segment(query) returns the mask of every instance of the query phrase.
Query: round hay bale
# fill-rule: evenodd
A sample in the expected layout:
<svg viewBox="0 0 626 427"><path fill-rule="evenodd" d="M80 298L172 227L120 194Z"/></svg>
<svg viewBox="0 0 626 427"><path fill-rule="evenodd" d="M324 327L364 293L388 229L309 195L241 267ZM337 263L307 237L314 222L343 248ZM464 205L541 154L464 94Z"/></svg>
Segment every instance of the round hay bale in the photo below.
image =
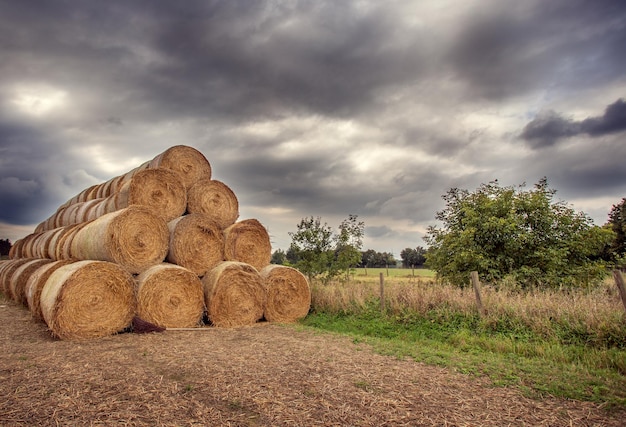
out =
<svg viewBox="0 0 626 427"><path fill-rule="evenodd" d="M233 327L253 324L262 319L267 297L262 280L257 270L249 264L232 261L224 261L209 271L202 279L206 307L209 319L213 325L220 327Z"/></svg>
<svg viewBox="0 0 626 427"><path fill-rule="evenodd" d="M227 185L220 181L208 179L204 179L196 182L188 191L187 213L203 213L208 215L223 229L233 224L237 219L239 215L239 206L237 197L234 193Z"/></svg>
<svg viewBox="0 0 626 427"><path fill-rule="evenodd" d="M167 263L163 263L148 268L137 277L137 289L136 293L137 303L137 316L146 321L165 328L178 328L197 327L201 325L205 309L203 287L201 282L197 275L184 267Z"/></svg>
<svg viewBox="0 0 626 427"><path fill-rule="evenodd" d="M160 217L154 214L150 208L137 205L133 205L124 209L104 215L86 224L76 233L71 242L71 256L81 260L96 260L113 262L119 264L132 273L139 273L151 266L163 262L168 252L169 238L169 233L166 222Z"/></svg>
<svg viewBox="0 0 626 427"><path fill-rule="evenodd" d="M24 264L33 260L33 258L18 258L20 259L10 260L4 267L0 275L0 282L1 288L3 293L7 299L14 300L13 288L11 285L15 271Z"/></svg>
<svg viewBox="0 0 626 427"><path fill-rule="evenodd" d="M169 246L167 261L184 267L192 271L198 276L202 276L209 270L224 260L224 236L220 227L207 214L196 213L182 216L169 222L168 227L170 235Z"/></svg>
<svg viewBox="0 0 626 427"><path fill-rule="evenodd" d="M9 251L9 259L16 259L21 257L22 248L24 243L24 239L23 238L15 241L12 245Z"/></svg>
<svg viewBox="0 0 626 427"><path fill-rule="evenodd" d="M60 208L64 207L89 200L97 191L99 185L92 185L79 193L65 202L65 203L60 206Z"/></svg>
<svg viewBox="0 0 626 427"><path fill-rule="evenodd" d="M64 340L79 340L95 338L111 335L128 327L131 323L135 310L134 278L130 273L117 264L101 261L85 260L62 266L50 275L41 292L40 301L43 318L54 335Z"/></svg>
<svg viewBox="0 0 626 427"><path fill-rule="evenodd" d="M128 187L127 206L121 206L117 208L123 208L134 204L146 206L153 208L154 212L162 216L167 222L176 218L184 214L186 209L187 201L187 191L181 175L176 171L168 169L146 169L138 172L133 175Z"/></svg>
<svg viewBox="0 0 626 427"><path fill-rule="evenodd" d="M186 189L188 189L196 182L203 179L211 179L211 166L209 162L203 154L193 147L181 145L171 147L151 160L148 166L150 169L161 168L174 170L180 173Z"/></svg>
<svg viewBox="0 0 626 427"><path fill-rule="evenodd" d="M59 260L66 259L72 259L73 257L71 253L71 243L74 237L79 230L89 223L87 222L80 223L64 227L61 229L63 230L57 239L55 248L53 249L54 253L53 259Z"/></svg>
<svg viewBox="0 0 626 427"><path fill-rule="evenodd" d="M237 261L250 264L259 270L269 264L271 260L271 246L269 234L264 226L257 219L248 219L235 223L224 230L225 241L224 246L224 250L225 260Z"/></svg>
<svg viewBox="0 0 626 427"><path fill-rule="evenodd" d="M43 316L41 311L40 298L43 287L51 274L59 268L75 261L69 260L64 260L52 261L43 265L42 265L33 272L27 280L25 287L25 293L28 307L31 314L36 320L43 320Z"/></svg>
<svg viewBox="0 0 626 427"><path fill-rule="evenodd" d="M19 266L14 272L12 276L10 285L11 287L11 293L15 302L22 305L26 306L28 305L26 293L26 285L29 278L38 268L51 262L51 259L33 259Z"/></svg>
<svg viewBox="0 0 626 427"><path fill-rule="evenodd" d="M4 295L6 296L6 292L4 288L4 277L3 279L4 274L4 270L10 266L13 261L13 260L9 259L7 260L0 260L0 292Z"/></svg>
<svg viewBox="0 0 626 427"><path fill-rule="evenodd" d="M291 267L271 264L266 266L259 272L266 288L267 296L267 300L264 317L268 321L272 322L291 323L307 316L310 309L311 303L311 292L309 284L305 276L299 271Z"/></svg>

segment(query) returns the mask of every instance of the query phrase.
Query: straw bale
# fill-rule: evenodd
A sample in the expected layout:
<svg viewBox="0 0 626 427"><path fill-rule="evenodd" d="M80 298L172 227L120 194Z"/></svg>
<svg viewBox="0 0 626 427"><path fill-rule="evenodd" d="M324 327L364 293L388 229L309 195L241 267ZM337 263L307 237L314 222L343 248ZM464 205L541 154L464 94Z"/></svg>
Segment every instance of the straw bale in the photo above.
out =
<svg viewBox="0 0 626 427"><path fill-rule="evenodd" d="M195 273L183 267L168 263L163 263L148 268L137 277L137 289L136 293L137 303L137 316L143 320L165 328L185 328L201 326L205 308L203 288L201 281Z"/></svg>
<svg viewBox="0 0 626 427"><path fill-rule="evenodd" d="M64 340L81 340L111 335L128 327L131 323L135 310L135 281L132 275L118 264L103 261L85 260L62 266L50 275L41 292L40 301L43 318L54 335Z"/></svg>
<svg viewBox="0 0 626 427"><path fill-rule="evenodd" d="M99 185L92 185L71 198L61 205L60 208L89 200L94 197L97 192Z"/></svg>
<svg viewBox="0 0 626 427"><path fill-rule="evenodd" d="M188 191L187 213L203 213L209 215L223 229L233 224L237 219L239 215L239 206L237 197L231 189L221 181L208 179L204 179L196 182Z"/></svg>
<svg viewBox="0 0 626 427"><path fill-rule="evenodd" d="M124 209L104 215L83 226L72 239L70 254L78 260L97 260L118 263L132 273L139 273L151 266L163 262L168 252L169 234L166 222L160 217L154 214L150 208L137 205L133 205Z"/></svg>
<svg viewBox="0 0 626 427"><path fill-rule="evenodd" d="M265 308L267 298L264 285L258 271L249 264L232 261L224 261L209 271L202 279L208 317L212 324L219 327L232 327L250 325L262 319Z"/></svg>
<svg viewBox="0 0 626 427"><path fill-rule="evenodd" d="M202 153L193 147L181 145L171 147L151 160L148 165L149 169L161 168L174 170L181 174L184 185L188 189L196 182L203 179L210 179L212 171L210 163Z"/></svg>
<svg viewBox="0 0 626 427"><path fill-rule="evenodd" d="M27 306L26 285L29 278L38 268L51 262L51 259L40 259L32 259L18 267L13 273L10 284L12 297L15 302L22 305Z"/></svg>
<svg viewBox="0 0 626 427"><path fill-rule="evenodd" d="M6 260L0 260L0 292L6 296L6 292L4 288L4 280L3 278L4 274L4 270L10 266L14 260L10 259Z"/></svg>
<svg viewBox="0 0 626 427"><path fill-rule="evenodd" d="M134 174L128 186L127 205L137 204L147 206L153 208L156 213L163 216L166 222L174 219L184 214L186 209L187 201L187 191L181 174L173 170L167 169L145 169ZM117 208L122 208L127 206L121 206Z"/></svg>
<svg viewBox="0 0 626 427"><path fill-rule="evenodd" d="M250 264L259 270L269 264L271 260L271 244L269 235L265 227L257 219L245 219L230 226L224 230L225 242L224 247L225 260L238 261Z"/></svg>
<svg viewBox="0 0 626 427"><path fill-rule="evenodd" d="M9 260L4 266L4 267L0 273L0 286L4 295L8 299L14 299L13 289L11 285L15 271L22 265L28 262L33 260L33 258L17 258L19 259Z"/></svg>
<svg viewBox="0 0 626 427"><path fill-rule="evenodd" d="M311 307L311 292L309 284L305 276L299 271L291 267L271 264L265 267L259 272L265 286L267 294L267 300L264 317L268 321L273 322L290 323L306 317Z"/></svg>
<svg viewBox="0 0 626 427"><path fill-rule="evenodd" d="M203 276L206 272L224 260L224 236L221 229L215 221L205 214L197 213L179 217L169 222L168 227L170 235L169 246L167 261L180 265L192 271L199 276Z"/></svg>
<svg viewBox="0 0 626 427"><path fill-rule="evenodd" d="M10 260L3 264L3 268L0 272L0 289L2 289L2 292L6 298L12 300L13 298L13 287L10 285L13 280L13 276L18 268L28 262L33 260L33 258L18 258Z"/></svg>
<svg viewBox="0 0 626 427"><path fill-rule="evenodd" d="M55 255L51 258L58 260L71 259L75 258L71 252L71 244L76 233L81 229L86 226L89 222L84 222L72 225L64 227L62 227L62 231L57 239L56 245L53 250Z"/></svg>
<svg viewBox="0 0 626 427"><path fill-rule="evenodd" d="M23 238L15 241L12 245L9 251L9 259L16 259L21 257L22 248L24 243L24 239Z"/></svg>
<svg viewBox="0 0 626 427"><path fill-rule="evenodd" d="M40 298L43 287L51 274L59 268L76 261L70 260L60 260L56 261L50 260L49 263L40 266L29 276L26 282L25 291L27 305L32 316L37 320L43 320L43 316L41 312Z"/></svg>

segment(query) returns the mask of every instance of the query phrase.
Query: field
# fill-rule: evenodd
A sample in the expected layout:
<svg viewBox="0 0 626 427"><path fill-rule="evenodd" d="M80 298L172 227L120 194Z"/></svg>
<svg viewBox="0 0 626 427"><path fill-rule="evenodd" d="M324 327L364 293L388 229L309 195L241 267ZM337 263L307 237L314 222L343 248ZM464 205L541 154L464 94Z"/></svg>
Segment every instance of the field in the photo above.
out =
<svg viewBox="0 0 626 427"><path fill-rule="evenodd" d="M37 426L60 425L87 426L123 425L130 426L312 426L480 425L485 426L518 425L621 426L626 412L618 407L551 396L530 396L517 386L496 386L488 376L465 372L459 369L418 362L412 357L401 356L383 340L369 343L364 335L359 339L306 326L262 323L249 327L229 329L206 328L196 331L169 331L142 335L126 333L84 342L59 341L52 338L44 325L33 321L27 311L0 298L0 341L3 351L0 355L0 426Z"/></svg>
<svg viewBox="0 0 626 427"><path fill-rule="evenodd" d="M514 289L483 287L481 291L484 313L479 313L473 288L461 289L434 283L433 278L408 276L401 273L393 276L384 276L383 305L380 300L380 277L368 272L367 276L357 274L349 281L326 286L313 284L313 311L303 323L318 328L348 334L357 342L366 342L382 353L446 367L474 375L489 377L494 385L516 386L528 395L538 397L548 395L593 401L605 405L626 407L626 317L616 286L609 280L596 289L581 291L538 291L530 293Z"/></svg>

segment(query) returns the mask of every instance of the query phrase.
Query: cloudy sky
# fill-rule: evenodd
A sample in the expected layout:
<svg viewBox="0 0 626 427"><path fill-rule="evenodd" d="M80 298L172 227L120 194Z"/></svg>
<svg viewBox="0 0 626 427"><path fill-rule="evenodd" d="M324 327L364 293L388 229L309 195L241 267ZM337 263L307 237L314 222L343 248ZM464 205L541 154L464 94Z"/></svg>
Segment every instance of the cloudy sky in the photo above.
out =
<svg viewBox="0 0 626 427"><path fill-rule="evenodd" d="M270 230L274 249L287 248L301 218L317 215L334 228L352 213L366 224L365 248L399 254L404 247L426 246L422 237L443 205L442 197L452 186L471 190L496 178L503 185L535 184L545 175L557 198L590 215L599 226L605 223L611 207L626 196L626 4L621 0L456 0L155 1L51 1L0 0L0 237L15 240L29 233L61 204L84 188L123 174L174 145L190 145L203 152L213 167L213 177L231 186L240 201L240 219L257 218Z"/></svg>

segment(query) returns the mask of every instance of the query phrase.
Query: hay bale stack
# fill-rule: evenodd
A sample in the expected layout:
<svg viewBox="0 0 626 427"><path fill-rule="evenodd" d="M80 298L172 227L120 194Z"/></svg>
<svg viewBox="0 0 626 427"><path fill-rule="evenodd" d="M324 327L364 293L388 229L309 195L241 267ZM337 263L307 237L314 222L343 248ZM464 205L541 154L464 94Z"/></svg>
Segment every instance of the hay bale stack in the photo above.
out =
<svg viewBox="0 0 626 427"><path fill-rule="evenodd" d="M13 299L16 303L26 306L28 305L26 291L26 286L29 278L38 268L51 262L51 259L32 259L18 267L14 272L11 278L10 288Z"/></svg>
<svg viewBox="0 0 626 427"><path fill-rule="evenodd" d="M148 268L137 277L137 288L136 292L137 304L137 316L144 320L156 325L167 328L180 328L197 327L201 325L205 307L202 283L196 274L189 270L178 265L163 263Z"/></svg>
<svg viewBox="0 0 626 427"><path fill-rule="evenodd" d="M259 272L265 286L267 294L267 302L264 316L266 320L271 322L290 323L306 317L311 307L311 292L309 284L305 276L299 271L290 267L279 265L268 265Z"/></svg>
<svg viewBox="0 0 626 427"><path fill-rule="evenodd" d="M169 250L167 256L167 261L189 269L199 276L203 276L209 270L224 260L224 236L220 227L207 214L195 213L182 216L169 222L168 227L170 233Z"/></svg>
<svg viewBox="0 0 626 427"><path fill-rule="evenodd" d="M77 340L96 338L110 335L123 330L130 325L135 311L134 279L130 273L120 266L110 262L86 260L62 266L50 275L43 288L40 299L43 318L54 335L62 339Z"/></svg>
<svg viewBox="0 0 626 427"><path fill-rule="evenodd" d="M228 327L248 325L265 318L277 322L290 322L305 316L310 306L310 291L307 280L297 270L269 268L272 246L266 229L256 218L239 221L239 203L234 192L223 182L211 179L211 164L199 150L178 144L126 173L87 188L61 205L52 216L38 225L33 233L17 241L10 250L10 262L0 263L0 284L5 295L27 305L34 318L44 320L56 336L62 339L85 339L110 334L131 325L133 317L167 329L199 326L206 308L210 322L215 326Z"/></svg>
<svg viewBox="0 0 626 427"><path fill-rule="evenodd" d="M39 267L28 277L25 287L25 293L28 307L34 319L39 320L44 320L41 310L40 298L42 290L47 280L52 273L62 266L75 262L71 260L62 260L54 261L50 260L50 262Z"/></svg>
<svg viewBox="0 0 626 427"><path fill-rule="evenodd" d="M152 208L156 214L163 216L166 222L183 215L186 210L187 200L187 190L179 173L169 169L148 169L133 173L131 178L126 181L112 194L104 198L97 198L60 207L56 213L38 225L36 230L43 231L93 220L103 215L134 205L142 205Z"/></svg>
<svg viewBox="0 0 626 427"><path fill-rule="evenodd" d="M117 263L132 273L139 273L151 266L162 262L167 255L169 240L169 233L166 222L160 217L155 215L149 208L137 205L133 205L122 210L107 214L88 223L78 230L71 242L71 248L70 255L79 260L97 260Z"/></svg>
<svg viewBox="0 0 626 427"><path fill-rule="evenodd" d="M170 169L178 172L181 174L184 185L188 189L199 180L210 179L212 171L210 163L202 153L192 147L182 145L178 145L169 148L165 151L154 158L148 163L147 167L151 169L159 168Z"/></svg>
<svg viewBox="0 0 626 427"><path fill-rule="evenodd" d="M5 297L10 300L13 300L14 298L13 290L11 285L15 271L21 266L33 260L32 258L20 258L18 259L10 260L5 263L0 273L0 286Z"/></svg>
<svg viewBox="0 0 626 427"><path fill-rule="evenodd" d="M9 259L7 260L0 260L0 292L4 295L6 296L6 292L4 286L4 277L3 279L4 274L4 270L9 267L14 260Z"/></svg>
<svg viewBox="0 0 626 427"><path fill-rule="evenodd" d="M257 219L246 219L227 227L224 231L225 240L224 247L225 260L232 261L237 261L247 263L259 270L269 264L271 260L271 244L269 235L265 227Z"/></svg>
<svg viewBox="0 0 626 427"><path fill-rule="evenodd" d="M233 224L237 219L239 215L239 206L237 197L234 193L227 185L220 181L209 179L203 179L194 183L188 191L187 213L202 213L207 215L212 219L223 229Z"/></svg>
<svg viewBox="0 0 626 427"><path fill-rule="evenodd" d="M261 277L256 269L248 264L232 261L224 261L212 269L203 277L202 282L204 290L205 302L209 319L214 326L221 327L232 327L250 325L262 319L265 308L267 296Z"/></svg>
<svg viewBox="0 0 626 427"><path fill-rule="evenodd" d="M72 254L72 245L74 238L79 231L91 223L91 221L64 227L64 230L59 238L56 246L54 251L54 255L53 259L60 260L72 259L77 260L77 255Z"/></svg>

